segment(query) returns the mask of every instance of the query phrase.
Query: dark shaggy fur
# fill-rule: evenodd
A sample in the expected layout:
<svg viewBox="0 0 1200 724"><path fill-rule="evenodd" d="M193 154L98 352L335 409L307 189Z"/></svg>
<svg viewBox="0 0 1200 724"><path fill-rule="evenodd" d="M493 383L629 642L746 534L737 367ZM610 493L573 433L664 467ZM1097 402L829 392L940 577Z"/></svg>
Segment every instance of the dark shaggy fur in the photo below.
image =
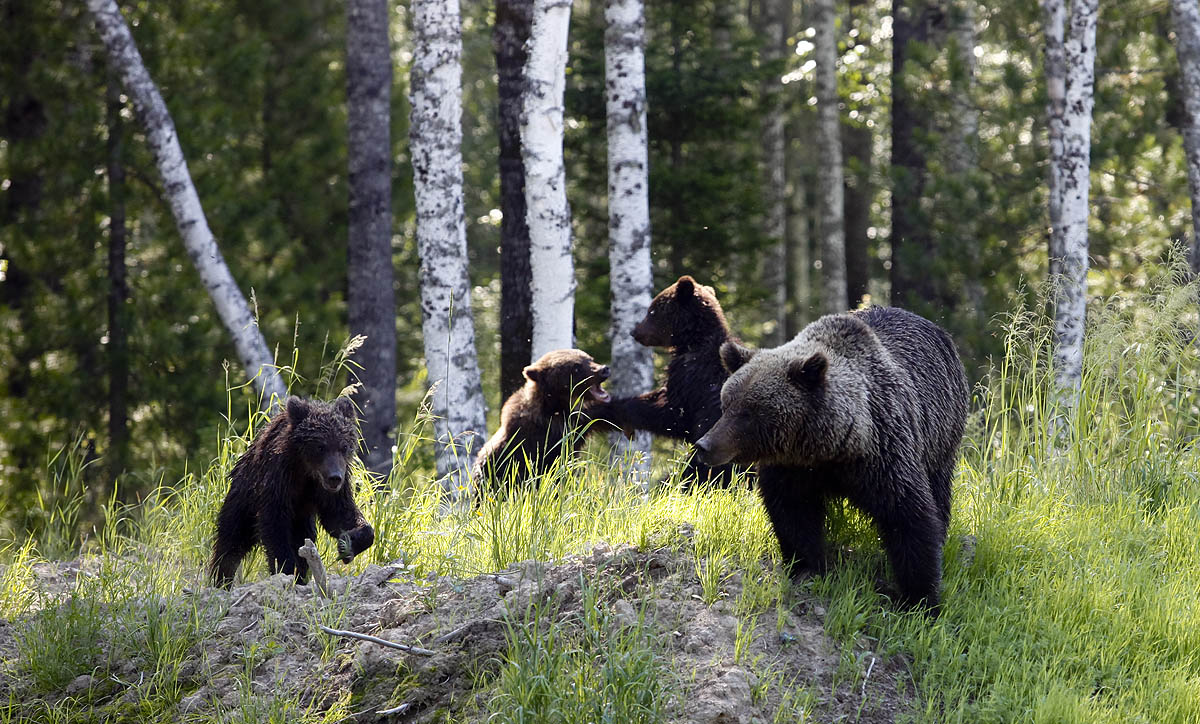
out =
<svg viewBox="0 0 1200 724"><path fill-rule="evenodd" d="M338 543L339 559L346 564L372 544L375 534L354 502L348 467L359 441L353 406L348 398L340 398L333 404L290 397L285 410L274 417L235 464L227 496L218 515L212 556L209 565L209 575L216 584L229 585L242 559L259 543L264 547L271 573L294 573L301 583L307 579L308 563L297 554L305 538L316 540L315 518Z"/></svg>
<svg viewBox="0 0 1200 724"><path fill-rule="evenodd" d="M898 308L874 308L863 311L825 316L809 325L792 341L776 349L755 351L730 343L723 347L721 356L733 374L722 389L723 416L697 445L708 459L723 463L731 460L759 463L759 490L785 559L794 573L824 569L823 532L827 499L843 496L874 520L897 580L901 604L938 606L943 545L950 517L951 482L968 407L968 389L963 367L948 335L935 324Z"/></svg>
<svg viewBox="0 0 1200 724"><path fill-rule="evenodd" d="M659 293L652 302L644 319L634 329L631 336L643 346L668 348L671 354L664 383L660 388L637 397L615 399L604 414L606 418L626 430L646 430L654 434L696 443L721 416L720 389L729 375L720 360L719 349L731 336L723 312L711 287L698 285L691 276L682 276L676 282ZM690 483L711 479L720 484L728 484L733 468L729 465L707 465L692 456L684 479Z"/></svg>
<svg viewBox="0 0 1200 724"><path fill-rule="evenodd" d="M480 483L498 485L542 475L561 456L579 449L587 432L594 428L592 410L612 400L600 385L609 375L609 368L596 363L591 356L576 348L549 352L524 369L525 385L508 398L502 409L500 426L479 452L472 472L478 490Z"/></svg>

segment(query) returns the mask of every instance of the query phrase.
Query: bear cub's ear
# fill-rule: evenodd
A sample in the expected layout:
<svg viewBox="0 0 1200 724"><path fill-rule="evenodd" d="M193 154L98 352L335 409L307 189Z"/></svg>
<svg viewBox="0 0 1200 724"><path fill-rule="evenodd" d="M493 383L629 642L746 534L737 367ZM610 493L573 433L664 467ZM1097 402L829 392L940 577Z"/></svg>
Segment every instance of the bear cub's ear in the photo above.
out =
<svg viewBox="0 0 1200 724"><path fill-rule="evenodd" d="M821 353L817 353L804 360L793 360L789 362L787 375L792 384L803 389L813 389L823 384L828 364L827 358Z"/></svg>
<svg viewBox="0 0 1200 724"><path fill-rule="evenodd" d="M309 405L299 397L291 396L287 399L286 408L289 419L293 424L297 424L303 421L309 415Z"/></svg>
<svg viewBox="0 0 1200 724"><path fill-rule="evenodd" d="M719 351L719 355L722 363L729 374L733 374L745 364L751 360L756 353L756 350L745 347L732 340L729 340L723 343Z"/></svg>
<svg viewBox="0 0 1200 724"><path fill-rule="evenodd" d="M349 397L339 397L334 404L334 411L343 417L352 421L356 420L356 415L353 403Z"/></svg>
<svg viewBox="0 0 1200 724"><path fill-rule="evenodd" d="M541 369L535 365L528 365L523 370L523 374L526 379L530 381L537 382L541 381Z"/></svg>
<svg viewBox="0 0 1200 724"><path fill-rule="evenodd" d="M679 278L676 283L676 298L679 300L689 299L694 295L695 287L694 279L688 275L684 275Z"/></svg>

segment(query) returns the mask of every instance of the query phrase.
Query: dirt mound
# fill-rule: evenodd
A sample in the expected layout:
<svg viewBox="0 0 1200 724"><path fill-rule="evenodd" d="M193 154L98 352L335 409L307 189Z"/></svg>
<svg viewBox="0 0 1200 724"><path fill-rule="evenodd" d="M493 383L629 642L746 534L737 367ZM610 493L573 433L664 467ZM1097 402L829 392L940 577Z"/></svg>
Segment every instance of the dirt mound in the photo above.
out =
<svg viewBox="0 0 1200 724"><path fill-rule="evenodd" d="M785 609L751 613L737 611L743 584L738 575L721 582L716 601L707 604L693 556L683 552L599 546L590 554L552 563L528 561L505 571L464 580L448 577L416 580L401 566L370 566L358 577L331 576L329 600L282 574L227 590L205 588L189 594L186 606L170 607L201 617L203 633L191 646L178 673L181 690L178 719L214 718L257 701L268 711L271 702L286 698L309 710L345 706L357 721L436 722L447 715L484 722L490 713L491 683L507 658L511 633L526 623L531 610L561 622L580 615L584 606L604 607L611 625L641 627L669 674L663 708L669 721L712 724L795 721L804 710L820 721L891 722L911 705L899 682L905 678L903 660L883 661L865 650L844 653L823 631L824 608L816 601L794 596ZM118 663L108 677L81 674L60 695L65 696L100 687L90 700L136 700L136 687L154 678L143 673L151 664L136 657ZM404 652L374 642L327 635L320 626L369 634L384 640L428 649L427 653ZM0 626L1 667L11 670L20 621ZM74 575L80 566L51 571L45 571L52 588ZM21 682L13 681L11 693L20 696Z"/></svg>

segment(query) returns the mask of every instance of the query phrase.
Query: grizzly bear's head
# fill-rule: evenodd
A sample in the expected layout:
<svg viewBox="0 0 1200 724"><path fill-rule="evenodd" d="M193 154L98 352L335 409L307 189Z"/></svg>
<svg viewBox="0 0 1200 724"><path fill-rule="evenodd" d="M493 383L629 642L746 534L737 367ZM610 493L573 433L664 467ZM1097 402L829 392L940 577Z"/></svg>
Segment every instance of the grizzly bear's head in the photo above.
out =
<svg viewBox="0 0 1200 724"><path fill-rule="evenodd" d="M607 366L597 364L591 356L579 349L565 349L548 352L523 370L528 385L533 385L535 396L555 409L567 409L579 403L608 403L612 396L600 386L609 376L610 372Z"/></svg>
<svg viewBox="0 0 1200 724"><path fill-rule="evenodd" d="M700 338L708 336L714 331L728 331L723 313L712 288L697 284L691 276L686 275L680 277L676 282L659 293L652 301L644 318L634 328L630 334L639 344L649 347L686 347Z"/></svg>
<svg viewBox="0 0 1200 724"><path fill-rule="evenodd" d="M306 470L308 478L317 480L323 489L331 493L338 493L349 479L349 464L355 452L359 439L354 408L350 398L340 397L333 404L291 396L287 401L286 408L290 431L286 438L290 442L291 453Z"/></svg>
<svg viewBox="0 0 1200 724"><path fill-rule="evenodd" d="M822 345L799 339L780 348L756 351L729 340L719 349L722 362L731 375L721 390L722 416L696 444L702 461L712 466L731 462L806 465L856 457L863 449L872 429L863 380L854 365Z"/></svg>

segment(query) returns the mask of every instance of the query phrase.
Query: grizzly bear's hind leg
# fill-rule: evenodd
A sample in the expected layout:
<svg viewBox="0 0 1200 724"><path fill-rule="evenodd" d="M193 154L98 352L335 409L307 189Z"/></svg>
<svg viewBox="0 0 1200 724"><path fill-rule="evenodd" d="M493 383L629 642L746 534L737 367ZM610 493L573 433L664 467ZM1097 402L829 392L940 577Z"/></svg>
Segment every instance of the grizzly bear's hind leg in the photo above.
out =
<svg viewBox="0 0 1200 724"><path fill-rule="evenodd" d="M258 542L254 521L254 512L252 508L242 504L240 496L230 496L223 505L218 515L213 550L208 567L209 578L215 584L227 588L233 580L240 563Z"/></svg>

